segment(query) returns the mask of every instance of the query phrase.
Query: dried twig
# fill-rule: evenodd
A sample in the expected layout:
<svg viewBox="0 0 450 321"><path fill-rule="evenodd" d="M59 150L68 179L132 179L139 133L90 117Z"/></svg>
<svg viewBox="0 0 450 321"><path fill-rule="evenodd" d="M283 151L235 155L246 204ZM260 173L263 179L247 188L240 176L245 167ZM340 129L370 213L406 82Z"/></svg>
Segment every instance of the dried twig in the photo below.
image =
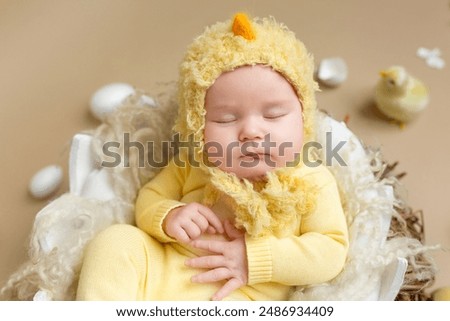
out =
<svg viewBox="0 0 450 321"><path fill-rule="evenodd" d="M431 300L431 296L426 291L433 283L435 279L435 268L433 263L430 258L423 254L419 254L415 256L408 258L408 267L405 276L404 282L395 300L406 301L424 301ZM402 204L395 207L396 215L393 216L391 223L388 239L397 236L401 236L413 238L419 240L422 244L425 241L423 211L421 210L414 210L406 204ZM392 164L384 164L376 175L382 179L390 179L392 178L399 179L407 174L406 173L394 174L394 171L399 162L395 162ZM394 193L396 190L396 185L393 183Z"/></svg>

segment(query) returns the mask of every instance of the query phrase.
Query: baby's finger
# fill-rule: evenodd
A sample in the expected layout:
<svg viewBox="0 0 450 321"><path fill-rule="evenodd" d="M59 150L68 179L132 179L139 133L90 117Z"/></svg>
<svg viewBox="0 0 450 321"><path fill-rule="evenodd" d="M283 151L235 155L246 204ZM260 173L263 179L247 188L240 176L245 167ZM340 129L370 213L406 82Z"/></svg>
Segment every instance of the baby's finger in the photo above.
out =
<svg viewBox="0 0 450 321"><path fill-rule="evenodd" d="M172 237L176 239L178 241L182 243L187 243L191 241L190 237L188 235L183 228L180 227L175 231L173 236Z"/></svg>
<svg viewBox="0 0 450 321"><path fill-rule="evenodd" d="M215 228L209 225L206 231L208 234L216 234L216 232L217 232Z"/></svg>
<svg viewBox="0 0 450 321"><path fill-rule="evenodd" d="M191 278L191 281L197 283L211 283L220 281L228 279L232 277L230 270L226 268L218 268L211 270L195 275Z"/></svg>
<svg viewBox="0 0 450 321"><path fill-rule="evenodd" d="M220 289L213 295L212 300L215 301L219 301L226 297L234 291L238 289L243 285L242 282L235 278L232 278Z"/></svg>
<svg viewBox="0 0 450 321"><path fill-rule="evenodd" d="M197 257L186 260L186 265L191 267L198 268L213 269L211 268L223 267L225 264L225 259L223 256L219 255L213 256L215 255L210 255L212 256L207 256Z"/></svg>
<svg viewBox="0 0 450 321"><path fill-rule="evenodd" d="M201 205L199 207L199 212L204 216L211 226L213 226L220 234L224 233L224 229L222 223L215 213L209 208L205 206Z"/></svg>
<svg viewBox="0 0 450 321"><path fill-rule="evenodd" d="M204 216L200 214L201 215L196 215L191 218L192 222L198 226L202 232L208 231L207 230L209 226L210 226L208 221L207 220Z"/></svg>
<svg viewBox="0 0 450 321"><path fill-rule="evenodd" d="M194 223L191 221L189 221L187 222L181 226L187 235L189 239L187 241L195 239L200 236L202 232L201 231L199 227Z"/></svg>
<svg viewBox="0 0 450 321"><path fill-rule="evenodd" d="M235 239L243 236L244 233L240 230L235 227L229 220L225 220L224 225L225 232L230 238L234 240Z"/></svg>
<svg viewBox="0 0 450 321"><path fill-rule="evenodd" d="M201 249L209 252L223 254L223 253L225 242L221 241L207 240L202 240L198 239L200 240L195 240L190 242L190 245L198 249Z"/></svg>

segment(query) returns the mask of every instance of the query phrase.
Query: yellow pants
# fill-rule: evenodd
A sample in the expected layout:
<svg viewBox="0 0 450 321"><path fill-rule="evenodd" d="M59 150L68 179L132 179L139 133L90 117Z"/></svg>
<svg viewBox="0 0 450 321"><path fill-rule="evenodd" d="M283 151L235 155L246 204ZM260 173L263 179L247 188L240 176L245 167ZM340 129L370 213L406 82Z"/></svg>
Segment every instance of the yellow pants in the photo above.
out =
<svg viewBox="0 0 450 321"><path fill-rule="evenodd" d="M79 281L77 300L204 300L209 300L216 291L222 286L223 282L200 284L191 282L190 277L203 271L185 266L185 259L194 256L175 243L160 243L136 227L129 225L113 225L102 232L91 242L87 248ZM231 300L287 300L288 290L285 286L281 287L272 283L266 283L253 287L245 286L234 292L226 299Z"/></svg>

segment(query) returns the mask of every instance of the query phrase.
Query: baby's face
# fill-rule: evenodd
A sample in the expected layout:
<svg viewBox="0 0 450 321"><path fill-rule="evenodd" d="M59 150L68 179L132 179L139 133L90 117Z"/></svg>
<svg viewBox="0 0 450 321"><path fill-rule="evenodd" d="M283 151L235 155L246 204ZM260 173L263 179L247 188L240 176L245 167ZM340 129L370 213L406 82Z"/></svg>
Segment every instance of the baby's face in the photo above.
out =
<svg viewBox="0 0 450 321"><path fill-rule="evenodd" d="M239 177L254 180L264 176L267 172L275 168L287 166L289 162L294 161L301 151L303 140L303 125L300 101L293 88L283 76L269 67L257 65L241 67L233 71L222 74L208 90L205 99L206 116L204 133L205 145L209 161L222 170L234 173Z"/></svg>

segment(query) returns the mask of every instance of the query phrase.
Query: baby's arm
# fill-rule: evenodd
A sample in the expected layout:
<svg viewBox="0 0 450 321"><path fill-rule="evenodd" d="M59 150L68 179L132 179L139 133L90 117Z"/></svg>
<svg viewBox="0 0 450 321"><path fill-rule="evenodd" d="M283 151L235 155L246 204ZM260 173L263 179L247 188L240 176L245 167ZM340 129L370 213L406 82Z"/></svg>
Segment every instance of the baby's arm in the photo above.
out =
<svg viewBox="0 0 450 321"><path fill-rule="evenodd" d="M302 218L299 236L295 235L279 238L272 236L257 238L246 237L246 241L249 272L249 278L248 285L266 282L274 282L287 285L305 285L325 282L335 277L343 268L346 258L348 246L348 236L346 220L342 208L336 183L332 175L323 167L312 174L316 176L319 189L317 197L315 210Z"/></svg>
<svg viewBox="0 0 450 321"><path fill-rule="evenodd" d="M172 242L176 240L184 242L189 241L187 238L191 239L198 236L198 231L205 232L222 232L223 228L220 222L214 213L210 210L202 205L195 203L187 204L181 201L183 199L186 182L191 174L194 169L187 164L187 155L180 155L181 159L186 165L182 167L176 164L172 161L157 175L140 189L136 202L136 224L139 228L147 233L161 242ZM204 185L203 176L199 175L198 181L190 179L189 191L193 191L200 190Z"/></svg>

